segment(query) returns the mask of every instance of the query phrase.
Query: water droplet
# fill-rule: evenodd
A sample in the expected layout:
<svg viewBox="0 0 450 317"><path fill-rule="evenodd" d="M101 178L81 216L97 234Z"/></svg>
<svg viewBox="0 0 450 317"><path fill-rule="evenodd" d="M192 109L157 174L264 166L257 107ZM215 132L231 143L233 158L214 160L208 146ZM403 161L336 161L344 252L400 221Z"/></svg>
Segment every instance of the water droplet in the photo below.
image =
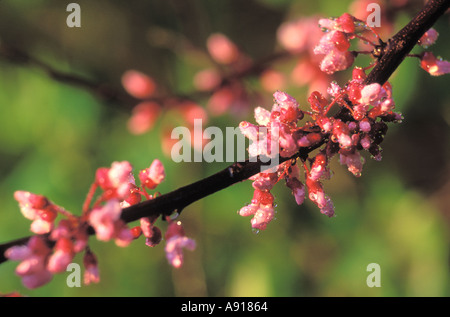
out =
<svg viewBox="0 0 450 317"><path fill-rule="evenodd" d="M252 232L253 234L257 234L261 231L260 230L256 228L252 228Z"/></svg>

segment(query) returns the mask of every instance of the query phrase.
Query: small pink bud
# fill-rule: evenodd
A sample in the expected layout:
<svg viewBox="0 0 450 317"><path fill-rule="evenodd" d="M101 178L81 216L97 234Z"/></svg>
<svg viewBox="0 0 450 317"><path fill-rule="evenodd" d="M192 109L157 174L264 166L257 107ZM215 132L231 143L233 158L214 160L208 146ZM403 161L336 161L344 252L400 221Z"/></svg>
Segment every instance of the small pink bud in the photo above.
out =
<svg viewBox="0 0 450 317"><path fill-rule="evenodd" d="M182 248L186 248L192 251L196 246L195 241L185 236L184 231L182 227L181 222L171 222L168 228L165 236L166 240L166 244L165 248L166 256L170 264L176 268L178 268L182 266L184 259L182 251Z"/></svg>
<svg viewBox="0 0 450 317"><path fill-rule="evenodd" d="M450 62L440 59L435 57L433 53L429 52L425 52L421 59L421 67L431 75L434 76L439 76L445 74L450 73Z"/></svg>
<svg viewBox="0 0 450 317"><path fill-rule="evenodd" d="M157 159L155 159L152 163L149 168L140 171L139 176L142 185L147 187L151 189L153 189L162 182L165 178L165 171L162 162Z"/></svg>
<svg viewBox="0 0 450 317"><path fill-rule="evenodd" d="M438 33L435 29L431 28L426 32L425 32L423 36L419 39L418 43L420 46L427 47L435 43L439 34Z"/></svg>
<svg viewBox="0 0 450 317"><path fill-rule="evenodd" d="M122 84L126 91L131 95L137 98L144 99L149 97L153 95L156 89L156 84L152 78L146 75L141 72L134 70L129 70L124 73L122 77Z"/></svg>
<svg viewBox="0 0 450 317"><path fill-rule="evenodd" d="M234 43L229 40L229 38L224 35L219 33L215 33L210 36L207 40L207 48L212 58L217 62L223 64L229 64L233 63L237 61L240 55L239 51L237 47Z"/></svg>

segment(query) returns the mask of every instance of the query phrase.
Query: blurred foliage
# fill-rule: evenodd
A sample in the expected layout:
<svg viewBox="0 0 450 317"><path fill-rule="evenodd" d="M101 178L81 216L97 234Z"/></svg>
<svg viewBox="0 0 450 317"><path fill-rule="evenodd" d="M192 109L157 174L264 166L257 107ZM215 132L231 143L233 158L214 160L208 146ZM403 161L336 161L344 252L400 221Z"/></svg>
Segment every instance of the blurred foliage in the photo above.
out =
<svg viewBox="0 0 450 317"><path fill-rule="evenodd" d="M189 206L181 215L188 236L194 238L198 246L194 252L185 251L185 265L177 271L168 265L164 253L164 243L152 249L146 247L141 238L126 249L91 239L91 245L99 260L101 283L72 289L66 286L66 274L59 274L47 285L36 290L26 290L14 272L16 261L0 265L0 293L16 291L29 296L450 296L449 251L450 190L449 173L449 149L450 97L448 93L448 77L432 78L418 67L417 59L405 60L393 77L394 98L405 119L401 125L391 126L383 146L384 154L381 163L368 159L361 178L356 179L334 160L333 165L334 176L324 185L335 204L337 217L330 219L320 214L310 201L298 208L287 187L276 188L277 218L264 232L252 233L248 219L237 216L237 210L252 198L251 181L235 185ZM302 1L284 0L220 1L139 1L77 0L82 9L82 28L67 28L65 22L67 1L43 0L2 0L0 4L0 42L23 50L58 69L121 89L120 76L128 69L137 69L151 75L176 94L192 91L192 77L197 68L208 63L179 45L183 40L203 51L208 34L219 32L226 34L255 60L268 55L277 47L276 30L283 21L313 14L322 16L341 15L351 1ZM12 193L19 189L43 194L77 215L98 167L110 165L112 161L129 160L137 170L147 167L154 158L161 158L166 168L167 180L157 189L165 193L210 175L224 168L228 163L175 163L161 150L160 133L164 119L149 133L139 136L130 135L126 126L131 109L124 105L100 100L88 91L52 80L38 68L21 66L0 59L0 243L28 235L30 222L22 217ZM445 39L449 31L448 15L435 25L441 35L433 49L438 55L450 58L450 44ZM367 267L372 262L381 266L381 288L370 288L366 285ZM236 127L242 118L226 116L212 119L211 125ZM409 16L404 14L398 22L397 30L408 21ZM302 92L296 95L304 106L306 96ZM79 254L74 261L82 264ZM272 102L267 93L267 107ZM165 223L158 223L164 231Z"/></svg>

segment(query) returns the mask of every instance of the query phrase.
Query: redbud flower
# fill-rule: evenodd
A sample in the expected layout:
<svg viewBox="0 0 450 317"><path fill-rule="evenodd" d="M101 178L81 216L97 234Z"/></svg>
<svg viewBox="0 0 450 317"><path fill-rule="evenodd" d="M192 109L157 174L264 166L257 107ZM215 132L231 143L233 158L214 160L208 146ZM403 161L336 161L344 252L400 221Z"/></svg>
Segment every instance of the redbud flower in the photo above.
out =
<svg viewBox="0 0 450 317"><path fill-rule="evenodd" d="M319 33L320 35L320 30L318 30L317 25L317 20L309 18L304 18L294 21L285 22L278 28L277 33L277 38L280 43L284 48L293 53L298 53L303 51L307 49L310 45L311 40L315 38L310 34Z"/></svg>
<svg viewBox="0 0 450 317"><path fill-rule="evenodd" d="M129 130L132 134L139 135L144 133L152 129L155 123L161 112L161 106L154 102L149 101L145 101L140 103L133 108L131 116L127 124Z"/></svg>
<svg viewBox="0 0 450 317"><path fill-rule="evenodd" d="M338 119L334 121L333 130L333 135L337 140L339 143L341 148L347 148L351 146L352 145L352 141L350 135L350 131L348 127L345 123Z"/></svg>
<svg viewBox="0 0 450 317"><path fill-rule="evenodd" d="M223 64L229 64L233 63L237 61L240 55L239 49L237 47L230 39L223 34L215 33L210 36L207 40L207 47L208 51L213 59L217 62Z"/></svg>
<svg viewBox="0 0 450 317"><path fill-rule="evenodd" d="M358 151L356 151L353 153L346 153L341 151L340 156L340 163L343 165L347 165L348 169L351 173L357 177L360 177L361 175L362 170L364 162L364 158L362 157Z"/></svg>
<svg viewBox="0 0 450 317"><path fill-rule="evenodd" d="M49 282L52 278L52 273L47 270L46 265L47 258L51 251L49 247L45 243L40 236L32 236L29 240L26 246L14 246L6 250L5 255L8 259L22 262L16 267L16 274L22 277L22 282L27 288L32 289L39 287Z"/></svg>
<svg viewBox="0 0 450 317"><path fill-rule="evenodd" d="M361 131L365 132L369 132L371 129L371 125L369 121L370 120L364 119L363 120L359 122L359 127Z"/></svg>
<svg viewBox="0 0 450 317"><path fill-rule="evenodd" d="M57 242L53 254L49 257L47 265L47 269L52 273L59 273L65 271L67 267L71 262L73 258L74 254L73 249L73 244L70 239L62 237Z"/></svg>
<svg viewBox="0 0 450 317"><path fill-rule="evenodd" d="M152 163L149 168L141 170L139 174L139 178L142 186L144 186L150 189L153 189L162 182L165 178L165 172L164 167L161 161L157 159L155 159Z"/></svg>
<svg viewBox="0 0 450 317"><path fill-rule="evenodd" d="M130 190L135 182L134 178L132 174L132 167L130 163L126 161L120 162L113 162L110 168L101 168L97 169L96 176L96 182L103 190L109 194L107 199L112 198L116 198L120 200L125 200L130 193Z"/></svg>
<svg viewBox="0 0 450 317"><path fill-rule="evenodd" d="M308 177L306 179L306 184L308 189L309 195L308 194L309 199L315 203L319 208L321 213L326 215L330 217L334 216L334 207L332 202L330 198L325 194L322 186L319 181L314 181Z"/></svg>
<svg viewBox="0 0 450 317"><path fill-rule="evenodd" d="M266 126L269 124L270 120L271 112L261 107L256 107L254 111L254 114L255 120L259 125Z"/></svg>
<svg viewBox="0 0 450 317"><path fill-rule="evenodd" d="M14 194L15 199L19 202L19 206L22 213L27 219L33 220L33 221L30 227L31 231L37 234L44 234L50 232L53 228L53 223L57 215L57 211L59 207L53 204L45 197L41 195L37 195L29 192L23 191L16 191Z"/></svg>
<svg viewBox="0 0 450 317"><path fill-rule="evenodd" d="M253 218L251 220L252 229L265 230L267 226L274 218L275 213L274 208L272 204L265 205L261 204L259 208L256 211Z"/></svg>
<svg viewBox="0 0 450 317"><path fill-rule="evenodd" d="M354 19L350 14L346 13L343 13L339 18L335 19L320 19L319 22L319 26L330 30L336 30L347 33L354 33L355 31Z"/></svg>
<svg viewBox="0 0 450 317"><path fill-rule="evenodd" d="M302 182L296 177L292 177L289 175L286 179L286 186L290 188L297 204L299 205L303 204L305 197L305 188Z"/></svg>
<svg viewBox="0 0 450 317"><path fill-rule="evenodd" d="M271 92L276 90L283 89L286 85L286 79L285 75L281 72L271 69L267 69L261 74L260 79L261 85L264 90L267 91Z"/></svg>
<svg viewBox="0 0 450 317"><path fill-rule="evenodd" d="M278 178L276 173L266 173L262 172L264 173L259 173L249 178L253 181L252 185L255 189L264 190L269 190L274 186L277 181Z"/></svg>
<svg viewBox="0 0 450 317"><path fill-rule="evenodd" d="M212 90L219 85L221 81L221 77L217 70L213 69L204 69L196 74L194 77L193 82L194 80L194 86L199 90L204 91L208 91Z"/></svg>
<svg viewBox="0 0 450 317"><path fill-rule="evenodd" d="M375 101L381 99L381 94L382 92L381 85L377 83L375 83L368 85L364 86L361 90L361 97L359 101L362 104L368 105L371 104L373 105Z"/></svg>
<svg viewBox="0 0 450 317"><path fill-rule="evenodd" d="M154 226L154 222L156 221L156 218L144 217L140 219L140 227L142 230L142 232L146 238L146 245L152 247L153 247L160 243L162 236L161 231L158 227Z"/></svg>
<svg viewBox="0 0 450 317"><path fill-rule="evenodd" d="M196 246L195 241L191 239L186 237L181 222L177 221L178 222L170 222L167 230L165 235L166 243L165 250L167 259L170 264L176 268L178 268L182 266L184 259L182 251L182 248L186 248L190 250L194 250Z"/></svg>
<svg viewBox="0 0 450 317"><path fill-rule="evenodd" d="M129 245L134 239L134 236L132 232L128 227L125 222L119 219L119 220L115 222L114 233L114 237L116 245L120 247L125 247Z"/></svg>
<svg viewBox="0 0 450 317"><path fill-rule="evenodd" d="M152 78L146 75L141 72L134 70L127 70L122 76L122 84L127 92L131 95L137 98L144 99L152 96L156 89L156 84Z"/></svg>
<svg viewBox="0 0 450 317"><path fill-rule="evenodd" d="M431 28L426 32L425 32L423 36L419 39L418 44L423 47L427 47L433 44L434 44L437 39L439 34L435 29Z"/></svg>
<svg viewBox="0 0 450 317"><path fill-rule="evenodd" d="M429 52L425 52L421 58L421 66L422 68L433 76L439 76L445 74L450 73L450 62L435 57L433 53Z"/></svg>
<svg viewBox="0 0 450 317"><path fill-rule="evenodd" d="M92 209L89 215L89 223L95 229L97 239L103 241L108 241L114 237L115 233L115 222L119 220L122 210L118 201L114 199L107 201L105 205L103 206Z"/></svg>
<svg viewBox="0 0 450 317"><path fill-rule="evenodd" d="M326 155L322 153L318 153L320 154L317 154L309 172L309 178L313 181L319 181L324 175L326 171L327 159Z"/></svg>
<svg viewBox="0 0 450 317"><path fill-rule="evenodd" d="M84 285L88 285L93 282L94 283L98 283L100 280L98 266L97 259L95 255L88 249L85 253L83 259L83 263L85 268L84 277Z"/></svg>

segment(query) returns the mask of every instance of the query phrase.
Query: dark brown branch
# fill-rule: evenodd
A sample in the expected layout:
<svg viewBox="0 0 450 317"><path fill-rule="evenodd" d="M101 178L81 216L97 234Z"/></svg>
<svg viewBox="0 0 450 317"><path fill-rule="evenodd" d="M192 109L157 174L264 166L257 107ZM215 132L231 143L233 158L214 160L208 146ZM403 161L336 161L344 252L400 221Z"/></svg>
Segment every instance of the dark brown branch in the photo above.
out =
<svg viewBox="0 0 450 317"><path fill-rule="evenodd" d="M235 163L223 170L213 175L194 183L153 199L123 209L121 218L128 223L146 216L157 215L169 215L175 212L181 212L184 208L192 203L239 182L243 181L260 172L263 165L261 161L255 162L246 161L241 163ZM367 84L376 83L383 84L399 66L401 62L414 46L418 40L436 21L449 7L450 0L430 0L411 22L396 34L388 43L379 62L369 74L365 82ZM290 158L280 158L280 163L290 159L302 158L303 160L307 158L309 153L324 144L328 136L324 134L322 140L310 148L302 148L297 154ZM0 245L0 263L7 260L3 254L9 247L26 243L29 238L23 238ZM336 115L336 117L345 115L345 111Z"/></svg>

